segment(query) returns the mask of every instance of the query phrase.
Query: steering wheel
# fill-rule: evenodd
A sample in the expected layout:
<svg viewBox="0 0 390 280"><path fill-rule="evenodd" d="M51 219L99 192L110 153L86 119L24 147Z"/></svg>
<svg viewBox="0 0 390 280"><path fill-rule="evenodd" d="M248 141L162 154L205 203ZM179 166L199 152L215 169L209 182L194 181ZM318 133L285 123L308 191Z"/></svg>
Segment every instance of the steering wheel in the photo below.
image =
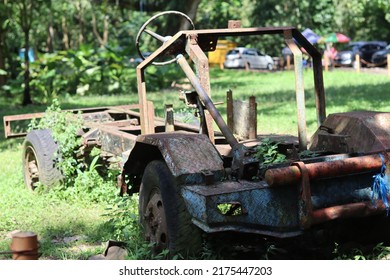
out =
<svg viewBox="0 0 390 280"><path fill-rule="evenodd" d="M135 45L138 52L140 56L144 61L145 59L140 49L139 43L141 35L145 32L154 38L158 40L163 44L165 43L173 37L171 36L162 36L148 29L147 30L147 26L158 18L162 16L164 16L170 14L178 15L185 18L190 24L192 27L192 29L196 29L191 19L186 15L185 14L178 11L167 11L156 14L152 17L143 24L138 33L136 37L136 40ZM167 61L161 62L152 62L152 64L157 65L166 65L172 63L176 61L176 57L172 59Z"/></svg>

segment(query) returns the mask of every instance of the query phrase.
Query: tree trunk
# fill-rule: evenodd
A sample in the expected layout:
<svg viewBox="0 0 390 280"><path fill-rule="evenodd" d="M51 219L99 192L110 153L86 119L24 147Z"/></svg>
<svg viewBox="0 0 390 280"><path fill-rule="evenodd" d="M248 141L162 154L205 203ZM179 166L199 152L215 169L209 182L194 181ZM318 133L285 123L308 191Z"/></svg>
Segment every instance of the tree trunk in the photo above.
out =
<svg viewBox="0 0 390 280"><path fill-rule="evenodd" d="M77 17L79 25L79 32L80 32L78 37L79 45L82 45L84 42L84 27L85 23L84 16L83 6L82 6L81 2L77 2L76 5L76 7L78 11L78 15Z"/></svg>
<svg viewBox="0 0 390 280"><path fill-rule="evenodd" d="M109 18L106 14L104 17L104 24L103 41L103 46L107 45L108 41L109 24L108 19Z"/></svg>
<svg viewBox="0 0 390 280"><path fill-rule="evenodd" d="M104 25L103 38L99 33L97 29L96 18L94 11L93 13L92 11L92 24L93 32L97 39L99 43L102 48L107 44L108 40L108 16L105 16L104 19Z"/></svg>
<svg viewBox="0 0 390 280"><path fill-rule="evenodd" d="M54 52L54 48L53 44L54 40L54 30L52 22L52 20L49 24L48 29L47 46L47 50L49 53L53 53Z"/></svg>
<svg viewBox="0 0 390 280"><path fill-rule="evenodd" d="M62 24L63 38L62 40L64 45L64 49L67 50L69 49L69 40L67 24L66 21L66 19L63 15L62 20Z"/></svg>
<svg viewBox="0 0 390 280"><path fill-rule="evenodd" d="M192 20L193 21L195 20L198 8L199 5L201 0L192 0L187 4L188 10L187 8L186 13ZM187 30L191 28L190 24L186 19L182 18L181 21L179 30Z"/></svg>
<svg viewBox="0 0 390 280"><path fill-rule="evenodd" d="M20 3L20 24L22 28L24 35L24 45L25 49L24 58L25 69L24 74L24 89L22 105L25 106L32 103L30 92L30 85L29 83L30 79L29 62L30 34L33 9L33 1L29 2L26 0Z"/></svg>
<svg viewBox="0 0 390 280"><path fill-rule="evenodd" d="M29 38L30 28L26 28L24 31L25 43L25 50L24 57L25 63L24 82L24 92L22 105L25 106L32 103L30 91L30 86L29 82L30 78L29 65L29 49L30 45Z"/></svg>
<svg viewBox="0 0 390 280"><path fill-rule="evenodd" d="M7 31L9 30L8 26L6 23L7 18L11 18L11 10L9 6L8 7L8 2L7 0L3 0L1 4L0 8L6 10L2 14L0 30L0 69L5 70L6 66L6 60L8 52L6 38ZM0 86L2 86L6 84L7 80L8 72L7 75L0 75Z"/></svg>
<svg viewBox="0 0 390 280"><path fill-rule="evenodd" d="M0 28L0 69L5 70L6 49L5 36L6 31L5 30ZM7 80L7 76L5 75L0 75L0 86L1 86L5 85Z"/></svg>
<svg viewBox="0 0 390 280"><path fill-rule="evenodd" d="M53 20L53 16L52 1L50 0L49 13L49 20L48 27L47 31L48 31L46 43L46 47L48 52L51 53L53 53L54 49L54 35Z"/></svg>

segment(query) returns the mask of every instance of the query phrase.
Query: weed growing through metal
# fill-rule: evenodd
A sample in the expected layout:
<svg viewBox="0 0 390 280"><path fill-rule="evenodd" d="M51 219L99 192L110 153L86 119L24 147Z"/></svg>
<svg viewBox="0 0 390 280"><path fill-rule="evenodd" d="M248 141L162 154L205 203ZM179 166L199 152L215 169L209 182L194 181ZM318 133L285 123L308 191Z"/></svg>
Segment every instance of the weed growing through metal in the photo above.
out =
<svg viewBox="0 0 390 280"><path fill-rule="evenodd" d="M98 172L100 155L100 149L95 148L86 156L78 156L84 152L81 149L79 133L83 127L82 125L83 121L80 114L74 114L68 111L62 111L59 104L58 100L54 100L51 106L48 107L43 118L39 121L33 120L29 126L29 130L38 129L49 129L55 142L58 144L58 150L54 155L53 160L63 176L63 180L62 184L52 188L53 194L60 198L68 200L86 200L94 202L112 200L116 195L115 181L116 177L113 171L106 172L104 179ZM38 192L47 191L43 186L38 186Z"/></svg>
<svg viewBox="0 0 390 280"><path fill-rule="evenodd" d="M256 152L255 156L260 162L260 168L265 168L269 166L271 164L284 162L286 160L286 156L278 151L278 142L275 142L268 138L264 138L261 142L256 148Z"/></svg>
<svg viewBox="0 0 390 280"><path fill-rule="evenodd" d="M33 119L29 126L29 131L39 129L50 129L53 138L58 144L58 152L54 155L57 167L60 169L66 181L65 183L69 185L73 179L76 172L82 167L82 163L77 157L77 155L80 151L80 146L78 133L82 128L82 120L80 115L75 115L70 112L61 110L58 100L54 99L52 105L47 108L44 116L38 121Z"/></svg>

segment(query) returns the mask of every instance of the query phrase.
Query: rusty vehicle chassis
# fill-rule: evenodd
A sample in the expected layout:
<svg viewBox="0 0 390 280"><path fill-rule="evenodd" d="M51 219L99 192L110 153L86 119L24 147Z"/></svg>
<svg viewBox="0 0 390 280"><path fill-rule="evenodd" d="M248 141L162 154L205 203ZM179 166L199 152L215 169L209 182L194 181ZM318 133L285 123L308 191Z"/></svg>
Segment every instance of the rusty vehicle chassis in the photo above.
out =
<svg viewBox="0 0 390 280"><path fill-rule="evenodd" d="M372 140L369 147L360 147L357 139L353 139L337 125L341 122L332 122L332 118L343 118L345 123L359 123L353 114L333 114L330 119L326 117L321 55L298 30L292 27L277 28L238 28L180 31L144 60L136 69L138 83L139 105L84 109L82 113L88 131L81 135L85 146L98 146L108 155L121 158L118 168L122 170L119 182L122 192L134 193L138 191L145 167L153 160L163 160L181 188L181 195L194 224L205 232L215 232L234 231L280 237L296 236L315 225L339 218L362 217L383 213L385 206L380 201L374 206L371 201L372 176L381 170L382 162L378 152L389 158L390 140L388 127L389 113L365 113L367 118L361 118L361 123L382 118L385 124L368 127ZM242 142L238 141L224 121L211 100L208 59L205 53L215 50L219 38L229 36L253 36L271 34L282 36L294 55L296 101L298 124L298 138L279 144L297 151L321 151L321 155L310 159L288 161L283 164L270 166L262 178L254 179L259 165L258 161L254 160L252 147L261 142L262 138L274 136L261 136ZM168 55L174 55L179 66L186 75L205 109L205 128L199 134L199 127L174 122L174 132L167 132L167 119L155 118L153 104L147 100L145 69L157 59ZM301 47L312 57L313 66L316 112L319 129L309 145L307 139L302 54ZM38 117L42 115L5 116L5 130L8 137L22 135L11 133L11 122L25 118ZM186 58L186 53L195 66L195 73ZM220 132L214 132L213 121L219 126ZM229 207L227 211L220 210L222 206Z"/></svg>

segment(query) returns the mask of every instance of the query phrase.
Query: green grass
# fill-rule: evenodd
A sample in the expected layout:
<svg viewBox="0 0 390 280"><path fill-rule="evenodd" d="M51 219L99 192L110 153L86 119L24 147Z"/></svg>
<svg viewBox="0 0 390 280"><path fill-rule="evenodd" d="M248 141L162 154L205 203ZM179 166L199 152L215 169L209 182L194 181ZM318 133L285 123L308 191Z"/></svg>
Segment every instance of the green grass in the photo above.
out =
<svg viewBox="0 0 390 280"><path fill-rule="evenodd" d="M11 240L6 235L13 230L26 230L36 232L40 237L42 258L47 259L83 259L97 253L102 253L104 242L114 236L112 229L106 225L109 217L103 216L109 203L92 203L84 200L78 201L67 201L49 194L39 194L28 191L23 185L21 153L22 139L4 140L4 128L1 121L0 131L0 251L7 251ZM297 128L295 102L295 80L292 72L281 72L267 73L263 72L223 71L212 69L211 76L212 97L214 101L224 101L227 89L232 89L235 99L246 99L252 95L256 95L258 106L258 133L286 133L296 135ZM355 110L367 110L390 111L390 80L386 75L360 74L352 72L345 72L337 70L324 74L327 103L327 114ZM97 96L69 97L60 99L62 109L113 105L134 104L138 99L136 94L115 96ZM312 71L306 71L304 75L306 94L308 133L314 133L316 126ZM163 109L156 106L165 103L172 103L177 110L184 105L177 99L177 90L168 89L149 93L149 99L155 102L157 116L163 116ZM0 117L6 115L44 111L48 105L33 105L22 107L12 104L12 100L0 98ZM131 237L133 246L129 258L137 259L146 257L147 246L138 239L135 232ZM81 240L68 243L62 242L63 237L82 236ZM219 105L217 109L226 117L225 105ZM136 204L131 210L136 213ZM1 254L0 258L10 258Z"/></svg>
<svg viewBox="0 0 390 280"><path fill-rule="evenodd" d="M258 112L258 131L261 133L285 133L297 135L297 122L295 96L295 80L292 72L258 73L254 72L234 71L225 71L227 75L219 74L217 79L212 80L212 89L213 99L217 101L225 100L225 94L227 89L232 89L234 98L247 99L252 95L256 96ZM390 111L389 96L390 79L385 75L363 74L359 74L352 72L344 72L337 69L334 71L324 73L324 81L327 106L327 114L339 112L362 110ZM304 77L308 134L312 134L317 129L314 93L314 86L313 75L311 71L305 71ZM224 115L227 113L223 107L221 110Z"/></svg>
<svg viewBox="0 0 390 280"><path fill-rule="evenodd" d="M98 231L104 221L101 215L104 209L104 205L93 204L85 205L82 202L78 203L69 203L65 200L55 199L44 194L40 195L27 190L24 186L22 176L21 147L18 143L8 149L0 152L0 160L1 164L0 169L1 174L0 197L0 251L6 251L10 241L6 234L14 230L31 231L38 233L40 238L41 246L42 258L51 258L58 259L71 258L77 254L67 251L69 244L65 244L60 242L53 247L51 244L56 240L60 240L64 237L84 235L88 232L87 240L95 245L90 248L95 250L95 247L101 247L100 237Z"/></svg>

